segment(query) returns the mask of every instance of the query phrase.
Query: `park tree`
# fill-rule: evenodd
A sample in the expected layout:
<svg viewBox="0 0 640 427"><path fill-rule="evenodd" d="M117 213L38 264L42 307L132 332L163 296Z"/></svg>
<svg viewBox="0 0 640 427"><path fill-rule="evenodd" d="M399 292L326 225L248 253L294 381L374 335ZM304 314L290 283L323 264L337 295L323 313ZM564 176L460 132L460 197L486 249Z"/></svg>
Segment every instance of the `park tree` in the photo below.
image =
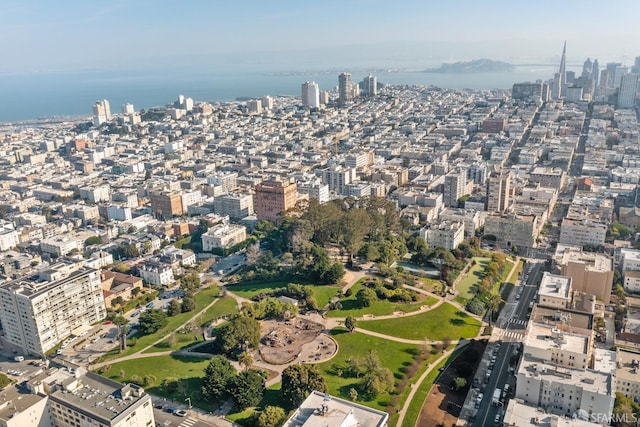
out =
<svg viewBox="0 0 640 427"><path fill-rule="evenodd" d="M256 242L256 243L248 245L245 252L246 260L246 264L250 266L255 265L258 260L260 256L260 246L258 242Z"/></svg>
<svg viewBox="0 0 640 427"><path fill-rule="evenodd" d="M459 391L465 388L467 384L467 380L465 378L461 377L456 377L454 380L454 385L455 389Z"/></svg>
<svg viewBox="0 0 640 427"><path fill-rule="evenodd" d="M84 241L85 246L98 245L102 243L101 238L98 236L92 236L88 238Z"/></svg>
<svg viewBox="0 0 640 427"><path fill-rule="evenodd" d="M220 341L220 347L225 353L229 353L238 348L245 350L249 348L257 348L260 338L260 325L258 320L242 315L236 315L226 324L220 328L221 330L218 339L215 341Z"/></svg>
<svg viewBox="0 0 640 427"><path fill-rule="evenodd" d="M181 303L176 299L172 299L169 303L167 311L168 315L168 316L172 317L177 315L181 313L182 311L181 307Z"/></svg>
<svg viewBox="0 0 640 427"><path fill-rule="evenodd" d="M352 401L356 401L358 398L358 393L356 389L354 388L350 388L349 393L349 399Z"/></svg>
<svg viewBox="0 0 640 427"><path fill-rule="evenodd" d="M349 331L351 333L354 331L357 325L357 321L354 317L350 316L345 319L345 326Z"/></svg>
<svg viewBox="0 0 640 427"><path fill-rule="evenodd" d="M167 325L168 321L166 312L162 310L158 309L150 309L140 315L139 320L139 325L141 333L145 335L151 334L157 331Z"/></svg>
<svg viewBox="0 0 640 427"><path fill-rule="evenodd" d="M245 369L249 369L254 362L254 358L252 354L250 352L244 351L238 357L238 361L241 366Z"/></svg>
<svg viewBox="0 0 640 427"><path fill-rule="evenodd" d="M254 370L246 370L231 378L228 384L228 389L236 404L239 410L243 410L249 407L256 406L263 397L265 389L264 379L260 373Z"/></svg>
<svg viewBox="0 0 640 427"><path fill-rule="evenodd" d="M487 307L489 314L489 325L491 325L494 313L496 313L501 304L503 300L499 294L495 293L490 293L485 303Z"/></svg>
<svg viewBox="0 0 640 427"><path fill-rule="evenodd" d="M213 355L204 371L204 376L202 380L202 393L205 398L211 400L216 400L222 398L227 392L227 388L230 381L236 374L236 371L226 357L219 355Z"/></svg>
<svg viewBox="0 0 640 427"><path fill-rule="evenodd" d="M289 365L282 373L282 384L281 388L283 399L290 407L294 408L299 406L313 390L321 392L327 392L327 387L324 378L318 369L315 365L296 365Z"/></svg>
<svg viewBox="0 0 640 427"><path fill-rule="evenodd" d="M180 287L188 293L197 291L200 288L201 282L199 275L196 272L192 272L181 279Z"/></svg>
<svg viewBox="0 0 640 427"><path fill-rule="evenodd" d="M195 310L196 306L195 300L192 293L188 293L183 299L181 306L181 310L184 314L184 312L189 312Z"/></svg>
<svg viewBox="0 0 640 427"><path fill-rule="evenodd" d="M276 406L266 406L260 414L257 419L256 423L256 427L277 427L281 425L284 420L286 415L284 409L280 407Z"/></svg>
<svg viewBox="0 0 640 427"><path fill-rule="evenodd" d="M362 287L356 294L356 300L359 306L365 308L363 307L368 307L372 305L377 299L375 291L366 287Z"/></svg>

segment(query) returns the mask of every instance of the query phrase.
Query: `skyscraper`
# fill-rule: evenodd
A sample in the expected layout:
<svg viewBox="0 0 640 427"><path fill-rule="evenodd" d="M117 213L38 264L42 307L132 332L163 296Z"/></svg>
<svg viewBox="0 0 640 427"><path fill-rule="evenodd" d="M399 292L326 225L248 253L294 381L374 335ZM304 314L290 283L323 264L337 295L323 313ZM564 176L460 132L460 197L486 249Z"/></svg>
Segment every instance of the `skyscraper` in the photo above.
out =
<svg viewBox="0 0 640 427"><path fill-rule="evenodd" d="M581 76L585 78L592 78L593 64L590 59L591 58L586 58L588 59L583 63L583 68Z"/></svg>
<svg viewBox="0 0 640 427"><path fill-rule="evenodd" d="M93 121L95 126L98 126L110 120L111 118L110 105L108 100L104 99L96 102L93 107Z"/></svg>
<svg viewBox="0 0 640 427"><path fill-rule="evenodd" d="M600 73L598 60L596 58L593 62L592 67L592 78L593 82L594 92L597 91L599 80L599 73Z"/></svg>
<svg viewBox="0 0 640 427"><path fill-rule="evenodd" d="M566 42L565 40L563 48L559 71L560 77L559 83L560 87L560 97L565 96L567 83L566 78Z"/></svg>
<svg viewBox="0 0 640 427"><path fill-rule="evenodd" d="M377 77L372 75L365 76L361 84L363 93L366 96L376 96L377 94Z"/></svg>
<svg viewBox="0 0 640 427"><path fill-rule="evenodd" d="M132 114L135 112L134 107L134 105L130 103L126 103L122 105L121 110L122 110L122 114L129 115L127 114Z"/></svg>
<svg viewBox="0 0 640 427"><path fill-rule="evenodd" d="M629 109L634 107L637 91L638 89L639 75L631 73L621 75L621 80L616 107L619 109Z"/></svg>
<svg viewBox="0 0 640 427"><path fill-rule="evenodd" d="M497 213L504 213L509 208L511 192L511 172L500 171L499 173L489 178L487 189L487 211Z"/></svg>
<svg viewBox="0 0 640 427"><path fill-rule="evenodd" d="M352 89L351 74L346 72L339 74L339 83L338 87L339 97L338 101L340 105L344 105L352 99Z"/></svg>
<svg viewBox="0 0 640 427"><path fill-rule="evenodd" d="M320 105L320 100L319 95L320 93L318 84L314 81L310 82L308 81L302 84L302 101L303 105L312 108L318 108Z"/></svg>

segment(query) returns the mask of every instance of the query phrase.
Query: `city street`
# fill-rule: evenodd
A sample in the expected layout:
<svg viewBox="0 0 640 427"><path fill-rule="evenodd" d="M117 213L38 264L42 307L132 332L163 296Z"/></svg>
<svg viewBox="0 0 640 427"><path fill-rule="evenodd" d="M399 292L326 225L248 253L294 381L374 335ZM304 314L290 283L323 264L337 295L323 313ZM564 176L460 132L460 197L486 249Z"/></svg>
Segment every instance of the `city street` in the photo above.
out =
<svg viewBox="0 0 640 427"><path fill-rule="evenodd" d="M522 273L522 281L519 286L515 286L498 319L492 335L492 344L487 347L474 381L477 390L472 390L466 402L468 408L470 398L477 407L473 425L480 427L491 425L500 425L508 399L512 392L502 400L500 405L493 404L493 394L496 389L504 390L505 384L509 383L510 391L515 389L515 380L510 363L513 355L518 353L524 336L532 305L542 274L543 262L527 262ZM478 393L482 393L483 397L478 404L477 400Z"/></svg>

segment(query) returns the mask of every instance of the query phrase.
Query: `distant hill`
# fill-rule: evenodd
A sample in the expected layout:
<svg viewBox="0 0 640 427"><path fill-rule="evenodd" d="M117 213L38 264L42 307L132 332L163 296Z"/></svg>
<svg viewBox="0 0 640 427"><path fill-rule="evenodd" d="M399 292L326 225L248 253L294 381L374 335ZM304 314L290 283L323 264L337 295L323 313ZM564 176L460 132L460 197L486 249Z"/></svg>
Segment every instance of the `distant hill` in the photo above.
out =
<svg viewBox="0 0 640 427"><path fill-rule="evenodd" d="M488 59L479 59L466 62L444 63L438 68L428 69L424 70L424 72L431 73L445 73L449 74L458 73L474 73L497 72L510 72L514 70L514 66L512 64L500 61L496 61Z"/></svg>

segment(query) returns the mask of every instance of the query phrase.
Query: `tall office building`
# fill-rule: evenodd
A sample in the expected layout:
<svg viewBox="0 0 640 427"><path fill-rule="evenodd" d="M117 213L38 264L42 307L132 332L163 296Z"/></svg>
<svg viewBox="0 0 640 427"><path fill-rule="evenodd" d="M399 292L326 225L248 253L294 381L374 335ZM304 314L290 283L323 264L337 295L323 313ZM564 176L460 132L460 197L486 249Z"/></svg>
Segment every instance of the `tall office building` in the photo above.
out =
<svg viewBox="0 0 640 427"><path fill-rule="evenodd" d="M310 82L308 81L302 84L302 101L303 105L312 108L318 108L320 105L320 93L318 84L314 81Z"/></svg>
<svg viewBox="0 0 640 427"><path fill-rule="evenodd" d="M338 101L340 105L344 105L352 99L353 90L352 89L351 74L346 72L340 74L338 79L339 81L338 89L339 95L339 99Z"/></svg>
<svg viewBox="0 0 640 427"><path fill-rule="evenodd" d="M616 70L617 68L622 66L622 64L620 63L607 63L606 68L608 72L608 79L606 83L606 87L614 87L614 81L616 74ZM606 82L601 81L601 85L602 85Z"/></svg>
<svg viewBox="0 0 640 427"><path fill-rule="evenodd" d="M593 66L593 62L589 59L591 58L587 58L587 59L583 64L583 68L581 76L585 78L591 78L592 76Z"/></svg>
<svg viewBox="0 0 640 427"><path fill-rule="evenodd" d="M6 341L15 346L22 348L25 354L42 356L61 341L69 336L78 328L91 325L105 318L106 312L99 271L83 266L79 263L62 262L52 265L35 277L24 277L11 281L7 281L0 285L0 320L3 326Z"/></svg>
<svg viewBox="0 0 640 427"><path fill-rule="evenodd" d="M616 107L619 109L629 109L633 108L635 104L636 96L638 90L639 74L628 73L621 76L621 80Z"/></svg>
<svg viewBox="0 0 640 427"><path fill-rule="evenodd" d="M593 62L592 67L592 77L593 83L594 93L596 93L598 87L599 81L599 73L600 73L598 60L596 58Z"/></svg>
<svg viewBox="0 0 640 427"><path fill-rule="evenodd" d="M111 118L110 105L108 100L105 99L98 101L94 104L93 109L93 122L96 127L110 120Z"/></svg>
<svg viewBox="0 0 640 427"><path fill-rule="evenodd" d="M566 78L566 40L564 43L561 60L560 64L559 75L560 73L559 88L560 92L559 93L560 97L565 96L567 83Z"/></svg>
<svg viewBox="0 0 640 427"><path fill-rule="evenodd" d="M122 114L127 115L132 114L136 111L134 109L134 105L130 103L126 103L121 106L121 108Z"/></svg>
<svg viewBox="0 0 640 427"><path fill-rule="evenodd" d="M457 207L459 199L465 194L466 182L466 174L465 170L460 172L451 172L445 175L443 190L443 202L446 207Z"/></svg>
<svg viewBox="0 0 640 427"><path fill-rule="evenodd" d="M377 77L372 75L367 75L363 80L361 84L362 91L365 96L377 96Z"/></svg>
<svg viewBox="0 0 640 427"><path fill-rule="evenodd" d="M281 218L282 213L294 207L297 201L297 186L295 182L287 182L275 179L273 180L264 181L256 186L255 191L255 212L259 220L265 219L275 221Z"/></svg>
<svg viewBox="0 0 640 427"><path fill-rule="evenodd" d="M499 173L490 177L488 181L487 192L487 211L497 213L504 213L508 208L510 204L511 180L511 172L500 171Z"/></svg>

